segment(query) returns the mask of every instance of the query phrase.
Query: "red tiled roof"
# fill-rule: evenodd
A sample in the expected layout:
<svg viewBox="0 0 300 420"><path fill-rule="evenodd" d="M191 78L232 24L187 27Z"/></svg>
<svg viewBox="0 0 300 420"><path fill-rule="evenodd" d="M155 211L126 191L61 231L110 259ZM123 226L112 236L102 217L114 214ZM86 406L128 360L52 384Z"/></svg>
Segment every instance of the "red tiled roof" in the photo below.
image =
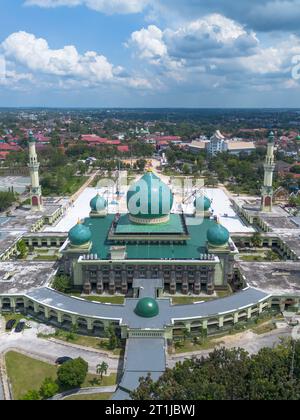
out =
<svg viewBox="0 0 300 420"><path fill-rule="evenodd" d="M0 151L20 151L22 150L20 146L7 144L8 143L1 143L0 146Z"/></svg>
<svg viewBox="0 0 300 420"><path fill-rule="evenodd" d="M97 145L97 144L116 145L121 145L121 141L119 140L110 140L106 138L102 138L98 136L94 135L83 135L82 138L82 140L90 144Z"/></svg>
<svg viewBox="0 0 300 420"><path fill-rule="evenodd" d="M9 153L10 152L0 151L0 158L1 160L5 160Z"/></svg>
<svg viewBox="0 0 300 420"><path fill-rule="evenodd" d="M123 152L125 153L129 152L129 147L128 145L124 145L122 146L118 146L117 149L119 152Z"/></svg>
<svg viewBox="0 0 300 420"><path fill-rule="evenodd" d="M157 136L156 135L155 140L159 142L162 141L169 142L176 141L180 141L182 140L181 137L177 136Z"/></svg>

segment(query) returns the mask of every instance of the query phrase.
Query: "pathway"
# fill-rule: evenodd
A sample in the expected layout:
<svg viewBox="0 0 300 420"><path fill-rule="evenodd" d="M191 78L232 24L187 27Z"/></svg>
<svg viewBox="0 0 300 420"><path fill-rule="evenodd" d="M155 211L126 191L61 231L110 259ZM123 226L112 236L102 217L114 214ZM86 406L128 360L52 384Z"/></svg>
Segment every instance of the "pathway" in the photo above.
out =
<svg viewBox="0 0 300 420"><path fill-rule="evenodd" d="M105 387L95 387L76 389L71 390L58 394L48 400L62 400L68 397L76 395L89 395L94 394L109 393L113 393L115 392L117 387L115 386L109 386Z"/></svg>

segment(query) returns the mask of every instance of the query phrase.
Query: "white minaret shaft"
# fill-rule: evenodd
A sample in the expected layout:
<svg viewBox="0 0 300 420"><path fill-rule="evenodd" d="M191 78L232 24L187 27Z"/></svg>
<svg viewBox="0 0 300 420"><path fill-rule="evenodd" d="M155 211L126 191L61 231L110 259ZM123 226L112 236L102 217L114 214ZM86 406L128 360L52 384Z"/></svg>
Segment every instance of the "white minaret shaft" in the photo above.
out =
<svg viewBox="0 0 300 420"><path fill-rule="evenodd" d="M271 187L273 186L273 176L275 168L274 155L274 143L268 143L268 146L266 159L264 167L265 171L264 182L264 186Z"/></svg>
<svg viewBox="0 0 300 420"><path fill-rule="evenodd" d="M31 203L32 209L37 210L42 210L42 193L39 178L39 169L40 165L37 158L36 147L36 141L31 132L29 135L29 162L28 166L30 171L31 185L30 196L31 194Z"/></svg>
<svg viewBox="0 0 300 420"><path fill-rule="evenodd" d="M272 131L269 136L267 151L267 155L265 160L264 169L264 184L262 188L262 205L261 210L265 212L272 212L273 204L273 193L274 195L273 186L273 179L275 167L274 152L274 134Z"/></svg>

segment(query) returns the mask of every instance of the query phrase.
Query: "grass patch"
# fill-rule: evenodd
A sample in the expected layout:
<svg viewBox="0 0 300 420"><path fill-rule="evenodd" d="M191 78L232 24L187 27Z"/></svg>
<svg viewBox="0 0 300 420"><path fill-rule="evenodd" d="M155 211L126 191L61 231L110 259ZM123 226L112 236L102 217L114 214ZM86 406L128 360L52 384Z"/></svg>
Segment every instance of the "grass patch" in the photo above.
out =
<svg viewBox="0 0 300 420"><path fill-rule="evenodd" d="M189 353L197 351L209 350L214 348L216 344L215 340L206 339L208 340L204 340L201 344L195 344L191 341L187 341L181 344L180 347L176 346L175 349L175 353L178 354L185 353ZM171 347L170 352L171 353L173 353ZM222 344L222 342L218 342L218 344Z"/></svg>
<svg viewBox="0 0 300 420"><path fill-rule="evenodd" d="M63 400L78 400L82 401L99 400L106 400L106 401L111 399L113 394L111 393L102 393L100 394L79 395L74 395L66 398Z"/></svg>
<svg viewBox="0 0 300 420"><path fill-rule="evenodd" d="M91 348L98 350L104 350L109 352L116 356L120 356L124 351L124 347L117 348L113 351L108 348L109 340L105 338L100 338L80 335L78 334L57 329L55 334L47 335L40 334L39 337L47 339L52 338L65 342L67 342L81 346Z"/></svg>
<svg viewBox="0 0 300 420"><path fill-rule="evenodd" d="M231 295L233 293L229 290L225 290L223 291L219 291L217 292L217 296L203 296L205 297L197 296L199 297L192 296L194 297L188 296L176 296L171 298L172 300L172 304L175 305L184 305L191 304L197 302L206 302L226 297Z"/></svg>
<svg viewBox="0 0 300 420"><path fill-rule="evenodd" d="M34 261L56 261L60 258L56 255L36 255L38 256L34 257Z"/></svg>
<svg viewBox="0 0 300 420"><path fill-rule="evenodd" d="M252 330L255 334L260 335L262 335L272 331L276 329L276 328L275 324L271 322L268 323L262 324L252 328Z"/></svg>
<svg viewBox="0 0 300 420"><path fill-rule="evenodd" d="M54 380L56 379L57 367L23 355L15 352L8 352L5 357L7 372L9 378L12 386L13 396L14 400L18 400L30 390L36 390L38 391L43 381L46 377L50 377Z"/></svg>
<svg viewBox="0 0 300 420"><path fill-rule="evenodd" d="M5 357L7 373L12 386L14 400L18 400L30 390L36 390L38 391L43 382L46 377L49 377L56 381L57 373L57 367L48 363L40 361L16 352L11 351L7 353ZM114 386L117 380L117 376L115 373L108 376L104 376L102 380L99 375L88 374L85 381L82 386L83 387Z"/></svg>
<svg viewBox="0 0 300 420"><path fill-rule="evenodd" d="M92 295L94 296L79 296L85 300L98 302L101 303L109 303L117 305L118 304L124 304L125 298L122 296L96 296Z"/></svg>
<svg viewBox="0 0 300 420"><path fill-rule="evenodd" d="M91 387L108 386L112 386L116 385L117 381L117 374L115 373L110 374L112 375L107 376L103 376L102 381L99 375L88 374L85 381L82 386L82 388Z"/></svg>

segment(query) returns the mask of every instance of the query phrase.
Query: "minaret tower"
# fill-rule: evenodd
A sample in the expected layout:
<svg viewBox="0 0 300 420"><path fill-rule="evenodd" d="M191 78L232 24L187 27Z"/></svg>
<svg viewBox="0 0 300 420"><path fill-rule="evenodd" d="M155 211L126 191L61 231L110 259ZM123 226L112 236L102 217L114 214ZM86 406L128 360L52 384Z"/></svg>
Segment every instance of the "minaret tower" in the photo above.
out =
<svg viewBox="0 0 300 420"><path fill-rule="evenodd" d="M273 192L274 194L273 185L273 178L275 167L274 152L275 136L272 131L269 135L268 143L267 154L264 166L265 175L264 176L264 184L262 188L262 205L261 210L264 212L272 212L273 202Z"/></svg>
<svg viewBox="0 0 300 420"><path fill-rule="evenodd" d="M30 171L31 183L30 193L31 199L31 203L32 209L38 211L42 210L42 193L40 184L39 179L39 171L40 163L38 162L36 150L36 140L33 136L32 131L29 134L29 162L28 166Z"/></svg>

